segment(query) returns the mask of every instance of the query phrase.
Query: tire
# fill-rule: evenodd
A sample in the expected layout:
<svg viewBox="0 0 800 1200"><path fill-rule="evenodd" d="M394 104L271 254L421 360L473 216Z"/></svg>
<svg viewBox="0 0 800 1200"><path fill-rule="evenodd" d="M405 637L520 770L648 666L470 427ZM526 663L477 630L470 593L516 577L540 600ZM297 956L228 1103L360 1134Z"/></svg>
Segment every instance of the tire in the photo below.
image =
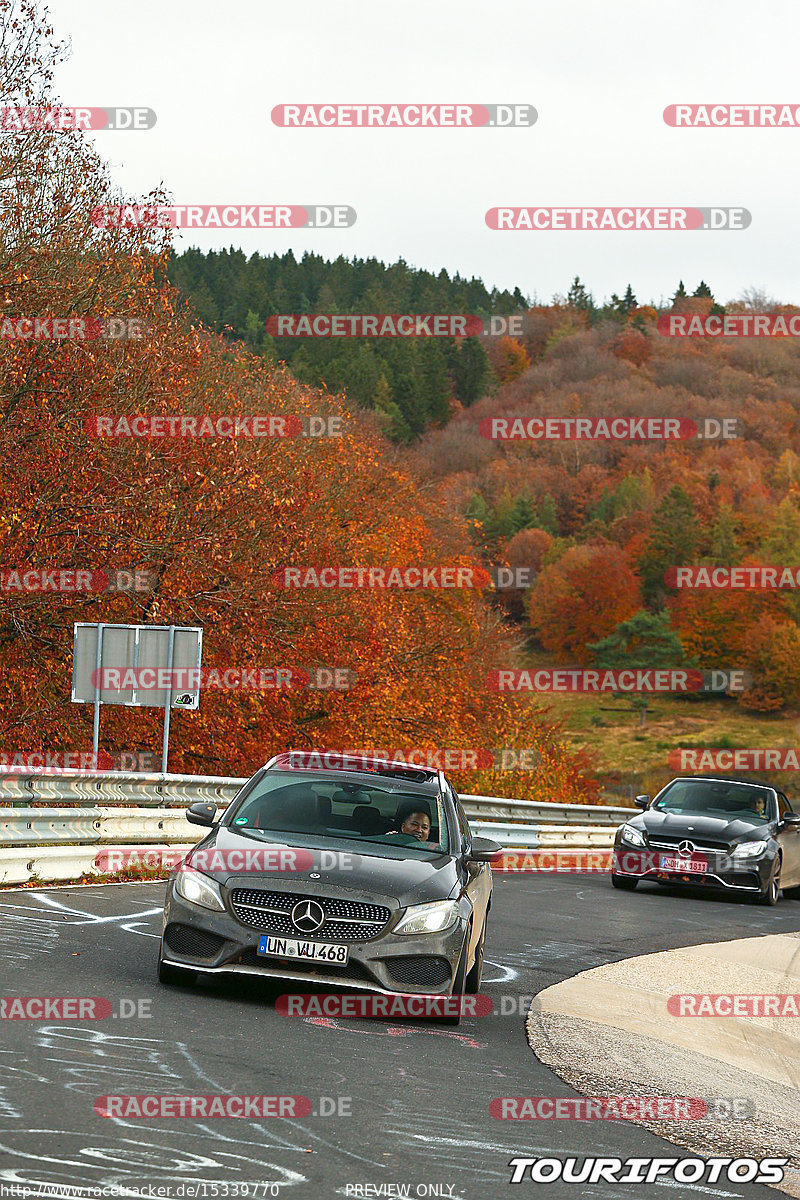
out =
<svg viewBox="0 0 800 1200"><path fill-rule="evenodd" d="M158 978L160 983L169 986L188 986L195 983L197 978L197 972L192 970L174 966L166 963L159 956L158 965Z"/></svg>
<svg viewBox="0 0 800 1200"><path fill-rule="evenodd" d="M621 890L630 891L634 891L639 881L638 879L619 875L611 873L611 882L613 887Z"/></svg>
<svg viewBox="0 0 800 1200"><path fill-rule="evenodd" d="M475 960L472 967L467 974L464 986L464 990L466 994L474 995L479 993L482 979L482 975L486 934L486 925L484 924L483 931L475 952Z"/></svg>
<svg viewBox="0 0 800 1200"><path fill-rule="evenodd" d="M780 892L781 858L777 857L773 866L766 888L760 893L756 897L754 902L761 906L773 906L777 904L780 897Z"/></svg>
<svg viewBox="0 0 800 1200"><path fill-rule="evenodd" d="M467 944L466 941L457 967L452 992L452 997L460 1000L465 993L466 959L467 955ZM459 1005L459 1010L457 1014L449 1016L442 1016L441 1023L450 1026L457 1026L461 1024L462 1015Z"/></svg>

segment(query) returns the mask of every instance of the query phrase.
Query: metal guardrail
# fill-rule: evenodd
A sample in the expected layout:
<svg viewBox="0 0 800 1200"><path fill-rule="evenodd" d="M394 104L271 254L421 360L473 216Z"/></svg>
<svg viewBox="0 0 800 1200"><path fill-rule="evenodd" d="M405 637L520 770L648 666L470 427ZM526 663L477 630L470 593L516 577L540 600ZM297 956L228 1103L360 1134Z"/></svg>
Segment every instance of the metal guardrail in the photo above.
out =
<svg viewBox="0 0 800 1200"><path fill-rule="evenodd" d="M83 874L100 874L103 868L97 865L100 847L190 847L204 835L186 821L184 808L198 801L211 802L224 809L247 780L238 778L110 773L0 775L0 875L0 883L20 883L35 878L47 881L75 878ZM615 830L631 813L632 809L581 805L562 805L492 797L465 795L461 797L474 834L490 837L505 847L518 849L610 847Z"/></svg>
<svg viewBox="0 0 800 1200"><path fill-rule="evenodd" d="M167 804L187 806L200 801L217 803L220 807L226 805L247 780L243 778L116 772L62 772L54 773L36 772L22 773L0 767L0 805L14 807L35 804L66 806L72 804L89 805L96 804L144 807L163 806Z"/></svg>

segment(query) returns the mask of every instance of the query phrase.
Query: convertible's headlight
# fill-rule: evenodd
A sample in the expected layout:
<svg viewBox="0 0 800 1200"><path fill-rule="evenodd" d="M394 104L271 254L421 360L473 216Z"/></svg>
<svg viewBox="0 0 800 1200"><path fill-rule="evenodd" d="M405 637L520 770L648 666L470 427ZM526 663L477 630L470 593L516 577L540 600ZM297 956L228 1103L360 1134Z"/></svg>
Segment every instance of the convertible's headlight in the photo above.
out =
<svg viewBox="0 0 800 1200"><path fill-rule="evenodd" d="M764 852L767 848L768 843L762 839L757 841L745 842L735 847L732 852L733 857L751 857L756 856Z"/></svg>
<svg viewBox="0 0 800 1200"><path fill-rule="evenodd" d="M446 900L409 907L393 931L395 933L416 934L441 932L451 927L458 920L458 906L456 901Z"/></svg>
<svg viewBox="0 0 800 1200"><path fill-rule="evenodd" d="M642 833L635 827L627 823L622 826L621 835L621 840L629 845L642 846L646 846L646 840Z"/></svg>
<svg viewBox="0 0 800 1200"><path fill-rule="evenodd" d="M190 903L209 909L217 911L225 911L225 907L220 894L218 885L211 879L192 868L185 867L178 872L175 883L175 889L178 895Z"/></svg>

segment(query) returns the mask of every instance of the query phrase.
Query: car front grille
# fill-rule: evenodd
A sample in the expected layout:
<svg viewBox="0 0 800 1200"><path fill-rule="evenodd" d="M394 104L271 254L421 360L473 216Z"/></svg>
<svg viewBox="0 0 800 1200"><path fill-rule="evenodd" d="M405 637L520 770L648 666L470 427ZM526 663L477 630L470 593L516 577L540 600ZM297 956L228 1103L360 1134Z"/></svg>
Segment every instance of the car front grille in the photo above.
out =
<svg viewBox="0 0 800 1200"><path fill-rule="evenodd" d="M334 942L363 941L377 936L384 928L391 916L391 910L384 906L364 902L289 892L278 892L255 889L235 888L231 894L231 904L235 915L244 925L260 931L312 941L329 941ZM315 901L322 909L325 917L323 925L312 933L301 931L293 924L290 914L296 903L307 900Z"/></svg>
<svg viewBox="0 0 800 1200"><path fill-rule="evenodd" d="M659 835L658 838L648 837L648 846L652 848L676 851L680 844L685 841L690 841L696 852L703 854L710 854L714 855L730 853L730 848L727 843L710 841L700 843L694 840L691 836L683 835L679 837L675 836Z"/></svg>

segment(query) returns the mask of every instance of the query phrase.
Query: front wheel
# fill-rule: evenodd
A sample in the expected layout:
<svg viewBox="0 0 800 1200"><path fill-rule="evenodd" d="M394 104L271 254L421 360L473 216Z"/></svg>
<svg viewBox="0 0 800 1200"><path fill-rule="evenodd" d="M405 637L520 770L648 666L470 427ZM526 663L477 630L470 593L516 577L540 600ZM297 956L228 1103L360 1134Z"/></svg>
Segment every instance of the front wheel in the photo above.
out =
<svg viewBox="0 0 800 1200"><path fill-rule="evenodd" d="M773 906L777 904L780 894L781 859L778 857L773 864L767 884L764 890L760 892L756 898L756 903L762 906Z"/></svg>
<svg viewBox="0 0 800 1200"><path fill-rule="evenodd" d="M484 951L486 936L486 925L484 925L480 940L476 948L474 964L467 974L464 989L467 994L473 995L479 993L482 979L482 974L484 958Z"/></svg>
<svg viewBox="0 0 800 1200"><path fill-rule="evenodd" d="M468 946L466 942L457 967L452 990L452 999L458 1001L458 1010L455 1014L442 1017L442 1023L451 1026L458 1026L461 1021L466 979L466 963Z"/></svg>
<svg viewBox="0 0 800 1200"><path fill-rule="evenodd" d="M639 881L638 879L611 873L611 882L613 887L621 890L630 891L635 890Z"/></svg>

